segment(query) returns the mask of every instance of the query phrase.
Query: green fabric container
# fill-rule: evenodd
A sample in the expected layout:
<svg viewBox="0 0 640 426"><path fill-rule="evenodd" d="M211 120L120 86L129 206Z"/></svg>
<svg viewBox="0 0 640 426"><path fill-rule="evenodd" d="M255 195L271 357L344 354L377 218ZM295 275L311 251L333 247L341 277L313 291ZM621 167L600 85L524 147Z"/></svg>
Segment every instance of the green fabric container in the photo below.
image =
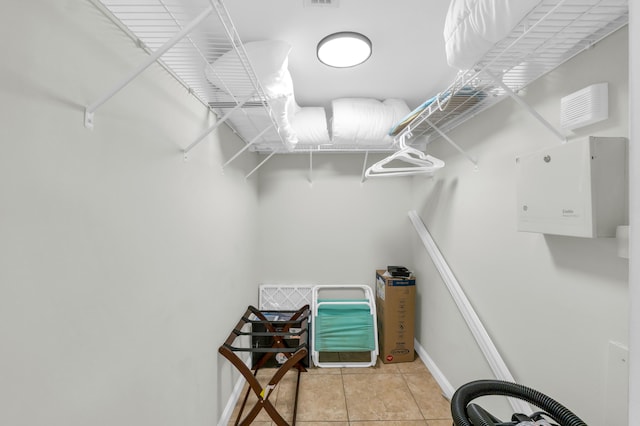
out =
<svg viewBox="0 0 640 426"><path fill-rule="evenodd" d="M363 300L332 299L330 300L318 300L318 302L364 302L368 304L331 304L318 306L318 313L313 326L315 330L315 350L319 352L354 352L375 350L374 319L367 301Z"/></svg>

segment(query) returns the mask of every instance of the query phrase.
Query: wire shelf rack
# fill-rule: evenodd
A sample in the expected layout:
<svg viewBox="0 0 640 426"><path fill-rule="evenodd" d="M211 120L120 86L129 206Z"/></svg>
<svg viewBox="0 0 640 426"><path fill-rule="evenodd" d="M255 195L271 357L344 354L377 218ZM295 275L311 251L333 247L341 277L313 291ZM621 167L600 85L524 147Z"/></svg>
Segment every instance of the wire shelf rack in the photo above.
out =
<svg viewBox="0 0 640 426"><path fill-rule="evenodd" d="M461 71L450 86L434 97L434 101L404 123L396 134L396 139L410 140L422 136L427 138L427 143L442 136L467 120L499 102L509 95L513 95L539 78L628 23L628 2L624 0L571 0L557 1L543 0L520 22L508 36L496 44L469 70Z"/></svg>
<svg viewBox="0 0 640 426"><path fill-rule="evenodd" d="M272 143L283 143L275 119L264 92L257 78L229 14L221 0L93 0L95 4L151 55L149 62L157 61L199 100L215 112L220 122L225 122L246 142L254 139ZM238 60L230 63L225 71L215 70L209 65L231 50L236 52ZM206 77L206 70L217 75L218 86L210 83ZM111 93L88 108L91 114ZM207 129L187 150L193 147L213 129ZM269 128L265 132L264 116L269 122ZM258 115L263 119L257 120Z"/></svg>

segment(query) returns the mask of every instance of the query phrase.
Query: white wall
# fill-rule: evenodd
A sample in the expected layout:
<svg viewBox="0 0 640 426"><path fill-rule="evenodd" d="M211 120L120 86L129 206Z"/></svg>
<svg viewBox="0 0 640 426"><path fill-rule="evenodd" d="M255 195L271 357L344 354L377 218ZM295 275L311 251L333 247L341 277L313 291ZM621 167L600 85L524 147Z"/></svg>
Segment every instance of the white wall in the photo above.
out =
<svg viewBox="0 0 640 426"><path fill-rule="evenodd" d="M592 424L601 424L606 345L610 339L627 343L627 262L616 257L613 241L568 239L515 233L513 157L555 142L547 131L509 99L450 135L480 158L479 172L440 141L432 145L433 154L443 157L449 166L434 180L401 178L360 181L363 156L314 156L313 183L307 182L308 156L275 156L259 172L259 181L242 177L255 166L256 156L246 153L222 174L219 168L242 144L223 128L183 161L180 151L214 118L156 65L97 111L94 131L83 128L83 109L146 57L88 2L82 0L19 2L4 2L0 22L3 65L0 69L0 178L0 423L13 425L214 424L220 417L237 375L215 351L248 303L257 303L257 282L373 283L373 270L395 262L415 268L420 281L418 338L455 386L490 373L411 229L406 211L418 209L518 379L561 400ZM621 32L534 85L526 98L548 118L555 121L559 97L598 80L611 83L612 119L591 127L583 134L626 135L626 33ZM548 350L532 350L531 342L541 342Z"/></svg>
<svg viewBox="0 0 640 426"><path fill-rule="evenodd" d="M629 419L636 419L640 414L640 269L640 264L634 256L630 264L630 281L629 285L630 295L630 345L630 364ZM630 102L630 110L629 117L637 117L640 110L640 86L637 75L640 68L640 56L638 52L640 36L640 8L637 2L631 1L629 5L630 18L629 33L629 46ZM640 206L640 168L631 166L630 171L630 249L634 254L640 245L640 224L639 220ZM630 164L640 164L640 151L635 143L640 133L640 123L636 120L631 120L630 125Z"/></svg>
<svg viewBox="0 0 640 426"><path fill-rule="evenodd" d="M236 376L216 351L249 303L257 303L254 242L256 233L257 183L243 177L255 164L255 155L245 155L222 174L219 166L243 145L224 128L193 151L187 163L180 152L212 119L205 108L156 65L97 111L94 131L83 128L83 106L93 102L147 56L86 0L50 1L4 1L0 18L0 141L0 402L0 424L69 426L106 425L213 425L220 418Z"/></svg>
<svg viewBox="0 0 640 426"><path fill-rule="evenodd" d="M479 170L441 141L430 144L431 153L444 159L448 166L427 185L414 185L415 206L450 265L517 381L546 393L570 407L590 425L604 424L607 355L609 340L628 344L628 261L617 257L615 239L585 239L516 232L515 157L560 143L557 138L510 98L451 132L450 137L479 159ZM610 119L577 131L571 137L591 135L628 137L628 109L627 30L623 29L530 86L523 98L552 123L559 127L559 106L561 97L594 83L609 81ZM427 254L416 238L413 264L420 282L417 338L455 387L474 379L493 377L483 359Z"/></svg>
<svg viewBox="0 0 640 426"><path fill-rule="evenodd" d="M406 217L410 202L411 179L406 177L388 179L372 178L361 183L364 155L353 154L349 155L317 154L313 156L311 178L309 183L309 155L275 156L259 170L260 193L258 275L263 283L274 284L308 283L313 284L375 284L375 269L383 269L392 264L406 265L411 261L410 224ZM369 155L368 165L382 158L378 155Z"/></svg>

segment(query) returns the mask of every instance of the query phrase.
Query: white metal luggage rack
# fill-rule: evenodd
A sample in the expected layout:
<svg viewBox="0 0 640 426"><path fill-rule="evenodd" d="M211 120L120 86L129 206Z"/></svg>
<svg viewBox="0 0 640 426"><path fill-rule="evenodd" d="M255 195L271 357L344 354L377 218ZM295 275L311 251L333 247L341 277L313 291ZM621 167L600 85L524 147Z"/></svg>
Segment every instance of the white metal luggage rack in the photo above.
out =
<svg viewBox="0 0 640 426"><path fill-rule="evenodd" d="M446 89L437 95L436 99L397 131L396 140L425 136L428 142L446 133L467 120L509 96L526 109L562 141L566 138L516 94L535 80L622 27L628 23L628 0L564 0L560 1L542 0L514 29L508 36L496 44L469 70L460 72L454 82Z"/></svg>
<svg viewBox="0 0 640 426"><path fill-rule="evenodd" d="M183 151L185 156L209 134L223 123L228 125L248 143L242 150L223 165L224 167L253 144L261 139L284 143L263 89L258 80L227 10L221 0L192 0L188 1L144 0L125 2L118 0L90 0L98 8L149 53L149 57L127 76L117 83L101 97L85 108L85 127L94 128L94 112L154 63L159 63L192 94L215 113L218 118L214 124L200 133ZM207 81L204 71L207 66L230 50L235 51L239 59L231 73L233 81L223 82L222 86L233 86L235 94L223 87L216 87ZM243 110L251 109L264 109L271 122L266 128L255 123ZM228 121L233 115L234 123Z"/></svg>

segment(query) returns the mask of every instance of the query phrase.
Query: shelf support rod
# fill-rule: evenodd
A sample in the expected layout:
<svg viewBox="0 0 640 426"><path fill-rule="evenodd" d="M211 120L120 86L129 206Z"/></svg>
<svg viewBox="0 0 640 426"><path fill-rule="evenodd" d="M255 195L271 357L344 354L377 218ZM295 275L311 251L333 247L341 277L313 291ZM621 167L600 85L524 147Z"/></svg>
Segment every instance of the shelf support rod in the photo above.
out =
<svg viewBox="0 0 640 426"><path fill-rule="evenodd" d="M213 6L209 6L192 21L163 45L153 53L128 76L116 85L102 97L90 105L85 110L85 127L89 128L93 128L93 117L96 110L132 81L152 64L157 61L160 57L192 31L206 18L213 12Z"/></svg>
<svg viewBox="0 0 640 426"><path fill-rule="evenodd" d="M251 171L244 177L247 178L248 178L256 171L265 163L274 155L278 152L274 150L261 162Z"/></svg>
<svg viewBox="0 0 640 426"><path fill-rule="evenodd" d="M222 165L223 169L244 152L252 145L260 139L268 130L272 128L272 125L270 125L257 135L239 151Z"/></svg>
<svg viewBox="0 0 640 426"><path fill-rule="evenodd" d="M188 146L183 150L185 157L189 152L192 149L202 141L205 137L222 124L235 112L239 109L243 107L246 102L253 97L253 93L243 100L230 110L220 119L216 121L213 125L201 132L195 140Z"/></svg>
<svg viewBox="0 0 640 426"><path fill-rule="evenodd" d="M313 152L311 149L309 152L309 174L308 179L310 184L314 183L313 182L312 180L313 162Z"/></svg>
<svg viewBox="0 0 640 426"><path fill-rule="evenodd" d="M495 83L499 85L514 101L524 108L535 118L548 129L553 133L560 139L562 143L566 142L566 136L559 131L533 108L527 103L500 79L488 71L484 71L488 76L493 79Z"/></svg>
<svg viewBox="0 0 640 426"><path fill-rule="evenodd" d="M365 151L365 154L363 166L361 179L361 183L364 183L366 179L366 174L368 158L369 150Z"/></svg>
<svg viewBox="0 0 640 426"><path fill-rule="evenodd" d="M425 122L431 127L442 137L458 151L468 159L472 163L477 167L477 161L474 157L470 155L465 151L451 139L427 118L425 118Z"/></svg>

